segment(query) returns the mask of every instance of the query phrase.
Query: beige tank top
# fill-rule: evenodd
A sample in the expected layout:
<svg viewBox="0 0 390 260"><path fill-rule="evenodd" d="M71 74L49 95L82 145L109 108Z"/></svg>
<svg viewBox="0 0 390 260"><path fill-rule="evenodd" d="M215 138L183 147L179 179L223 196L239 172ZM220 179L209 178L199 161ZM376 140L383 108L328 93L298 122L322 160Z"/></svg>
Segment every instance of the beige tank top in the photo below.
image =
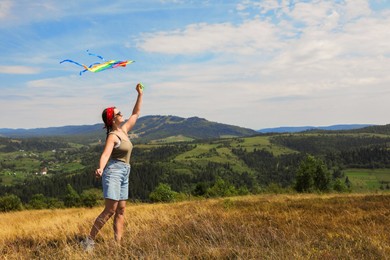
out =
<svg viewBox="0 0 390 260"><path fill-rule="evenodd" d="M131 154L133 147L132 143L128 140L123 140L116 134L112 132L108 134L115 134L119 139L119 143L115 145L110 157L112 159L121 161L125 163L130 164L130 160Z"/></svg>

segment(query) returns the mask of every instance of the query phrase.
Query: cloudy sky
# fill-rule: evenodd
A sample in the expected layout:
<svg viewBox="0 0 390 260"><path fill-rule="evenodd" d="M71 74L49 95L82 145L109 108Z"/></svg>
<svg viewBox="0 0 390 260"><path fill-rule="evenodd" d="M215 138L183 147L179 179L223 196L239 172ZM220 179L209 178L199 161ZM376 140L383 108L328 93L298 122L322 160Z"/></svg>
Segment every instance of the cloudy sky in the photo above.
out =
<svg viewBox="0 0 390 260"><path fill-rule="evenodd" d="M101 111L106 107L116 105L126 116L130 113L136 97L135 84L140 81L146 86L142 115L174 115L184 117L198 116L211 121L251 128L256 130L267 127L311 125L316 126L359 123L370 124L388 124L390 107L390 0L315 0L311 1L275 0L252 1L248 0L120 0L113 1L93 0L0 0L0 128L31 128L55 126L92 124L101 123ZM87 72L79 76L80 67L69 63L60 64L60 60L71 59L87 65L100 61L97 57L89 56L86 50L101 55L107 60L136 60L127 67L109 70L98 73Z"/></svg>

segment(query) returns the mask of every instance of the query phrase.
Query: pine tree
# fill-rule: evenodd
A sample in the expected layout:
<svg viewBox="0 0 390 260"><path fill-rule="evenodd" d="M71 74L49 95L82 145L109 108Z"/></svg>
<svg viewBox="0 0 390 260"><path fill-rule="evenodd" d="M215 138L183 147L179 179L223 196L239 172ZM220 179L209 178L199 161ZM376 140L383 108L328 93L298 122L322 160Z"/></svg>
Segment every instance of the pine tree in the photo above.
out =
<svg viewBox="0 0 390 260"><path fill-rule="evenodd" d="M74 188L69 184L67 184L67 188L66 186L67 192L64 199L64 203L66 207L77 207L81 205L81 200L80 196Z"/></svg>

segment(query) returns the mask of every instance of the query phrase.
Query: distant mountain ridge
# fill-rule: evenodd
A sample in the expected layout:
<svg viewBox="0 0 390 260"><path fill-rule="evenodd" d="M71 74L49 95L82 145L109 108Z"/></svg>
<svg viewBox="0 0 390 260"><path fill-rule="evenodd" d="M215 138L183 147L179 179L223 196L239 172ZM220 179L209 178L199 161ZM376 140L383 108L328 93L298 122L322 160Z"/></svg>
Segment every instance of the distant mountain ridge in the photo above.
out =
<svg viewBox="0 0 390 260"><path fill-rule="evenodd" d="M313 126L305 126L291 127L285 126L287 127L266 128L258 130L258 132L263 133L293 133L306 131L313 130L319 130L334 131L347 130L351 130L360 129L372 126L376 126L375 125L369 124L338 124L340 125L322 126L317 127Z"/></svg>
<svg viewBox="0 0 390 260"><path fill-rule="evenodd" d="M184 118L175 116L167 116L153 115L139 118L136 125L131 132L134 137L140 137L144 141L156 140L176 136L184 136L191 139L201 139L218 138L226 136L235 136L239 137L257 134L256 130L235 126L213 122L197 117ZM84 137L90 139L100 139L105 137L105 131L102 124L95 124L93 125L69 126L27 129L12 129L6 128L0 129L0 136L7 137L21 138L30 137L63 136L73 136Z"/></svg>
<svg viewBox="0 0 390 260"><path fill-rule="evenodd" d="M390 125L347 124L318 127L311 126L267 128L256 131L251 129L220 123L212 122L202 118L196 117L184 118L176 116L151 115L139 118L137 124L131 132L133 139L139 137L139 142L147 142L153 140L162 140L166 138L176 137L180 136L191 139L208 139L226 137L241 137L269 133L294 133L298 132L319 130L324 131L342 131L390 134ZM105 130L102 123L91 125L81 125L54 127L27 129L20 129L0 128L0 137L22 138L35 137L64 137L80 141L81 140L86 143L94 142L105 138Z"/></svg>
<svg viewBox="0 0 390 260"><path fill-rule="evenodd" d="M75 135L81 134L85 134L89 133L94 132L99 129L101 130L103 128L103 124L97 124L93 125L68 126L52 127L42 128L24 129L20 128L16 129L6 128L0 128L0 136L9 137L29 137L52 136Z"/></svg>

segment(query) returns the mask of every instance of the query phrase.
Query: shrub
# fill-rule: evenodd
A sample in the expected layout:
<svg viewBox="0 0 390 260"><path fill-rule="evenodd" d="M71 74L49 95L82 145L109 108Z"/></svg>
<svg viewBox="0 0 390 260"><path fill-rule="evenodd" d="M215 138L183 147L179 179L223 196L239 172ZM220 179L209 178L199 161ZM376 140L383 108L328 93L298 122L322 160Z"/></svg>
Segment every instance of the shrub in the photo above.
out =
<svg viewBox="0 0 390 260"><path fill-rule="evenodd" d="M14 211L21 210L22 208L22 203L19 197L15 195L8 195L0 197L0 211L3 212Z"/></svg>
<svg viewBox="0 0 390 260"><path fill-rule="evenodd" d="M83 191L80 197L82 205L86 207L93 207L97 205L101 197L101 193L100 190L96 189L89 189Z"/></svg>
<svg viewBox="0 0 390 260"><path fill-rule="evenodd" d="M333 186L333 190L339 192L347 192L349 190L346 184L341 181L340 179L336 179L335 181L334 179Z"/></svg>
<svg viewBox="0 0 390 260"><path fill-rule="evenodd" d="M156 202L172 202L175 200L176 192L171 190L171 187L167 184L161 183L150 193L149 197L151 201Z"/></svg>
<svg viewBox="0 0 390 260"><path fill-rule="evenodd" d="M208 197L225 197L237 195L238 193L234 186L232 185L228 182L223 180L222 178L218 177L215 183L212 187L207 190L206 195Z"/></svg>
<svg viewBox="0 0 390 260"><path fill-rule="evenodd" d="M48 197L46 197L42 194L36 194L32 196L29 202L26 206L27 209L47 209L64 208L64 202L56 198Z"/></svg>
<svg viewBox="0 0 390 260"><path fill-rule="evenodd" d="M56 198L50 198L52 197L48 198L47 197L46 203L47 201L47 208L52 209L59 208L63 208L65 207L64 202Z"/></svg>
<svg viewBox="0 0 390 260"><path fill-rule="evenodd" d="M32 196L28 204L28 208L37 209L43 209L48 208L47 201L47 200L43 194L36 194Z"/></svg>
<svg viewBox="0 0 390 260"><path fill-rule="evenodd" d="M279 184L275 183L271 183L267 186L266 191L267 192L276 194L280 194L285 192L284 190Z"/></svg>
<svg viewBox="0 0 390 260"><path fill-rule="evenodd" d="M201 183L197 183L194 190L192 192L193 195L196 196L204 196L206 194L208 187L206 183L202 182Z"/></svg>

